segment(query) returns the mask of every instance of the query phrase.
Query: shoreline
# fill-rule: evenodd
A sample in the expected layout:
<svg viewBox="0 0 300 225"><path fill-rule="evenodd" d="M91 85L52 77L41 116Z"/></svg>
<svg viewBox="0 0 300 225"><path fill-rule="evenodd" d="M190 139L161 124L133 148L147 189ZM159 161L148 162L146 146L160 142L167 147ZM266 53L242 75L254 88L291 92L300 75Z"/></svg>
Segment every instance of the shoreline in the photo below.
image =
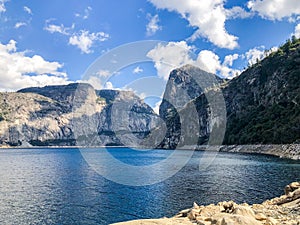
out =
<svg viewBox="0 0 300 225"><path fill-rule="evenodd" d="M220 148L220 152L240 153L257 154L271 155L276 156L280 158L285 158L295 160L300 160L300 144L286 144L282 145L235 145L221 146Z"/></svg>
<svg viewBox="0 0 300 225"><path fill-rule="evenodd" d="M187 150L202 151L217 152L240 153L252 154L269 155L275 156L281 158L296 160L300 160L300 144L268 144L264 145L260 144L258 145L232 145L210 146L203 145L197 146L185 146L177 148L179 150ZM19 146L15 147L9 146L0 146L0 150L7 149L55 149L59 148L72 149L80 149L80 148L84 149L107 148L131 148L142 149L144 148L133 146ZM154 150L175 150L173 149L162 149L158 148Z"/></svg>
<svg viewBox="0 0 300 225"><path fill-rule="evenodd" d="M200 206L196 203L194 203L192 208L183 210L173 217L169 218L151 219L136 220L111 224L112 225L169 225L173 224L190 225L194 224L201 225L241 225L239 224L248 225L300 225L300 182L294 182L286 186L284 190L285 194L279 197L264 201L263 203L259 204L248 205L247 203L239 204L232 201L226 202L220 202L216 205L212 204L206 206L202 205Z"/></svg>

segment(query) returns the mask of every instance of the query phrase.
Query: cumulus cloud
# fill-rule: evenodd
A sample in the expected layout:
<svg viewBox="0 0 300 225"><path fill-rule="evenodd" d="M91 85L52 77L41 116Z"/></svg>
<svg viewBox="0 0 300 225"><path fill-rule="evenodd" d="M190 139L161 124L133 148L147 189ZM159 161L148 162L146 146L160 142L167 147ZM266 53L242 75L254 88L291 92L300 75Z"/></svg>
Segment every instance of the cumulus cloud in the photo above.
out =
<svg viewBox="0 0 300 225"><path fill-rule="evenodd" d="M113 82L106 82L105 87L103 88L108 89L114 89L114 87L112 83Z"/></svg>
<svg viewBox="0 0 300 225"><path fill-rule="evenodd" d="M249 65L252 65L256 63L258 59L260 61L262 60L273 52L277 51L278 49L277 47L273 47L269 50L266 50L264 46L261 46L253 48L246 52L243 56L244 57L247 59Z"/></svg>
<svg viewBox="0 0 300 225"><path fill-rule="evenodd" d="M184 19L188 20L190 25L197 28L196 32L192 35L191 40L194 40L200 37L207 38L211 42L217 46L222 48L235 49L238 45L236 36L229 34L225 28L226 15L226 11L224 7L224 0L184 0L186 1L178 0L148 0L153 4L160 9L166 9L170 11L174 11L180 14Z"/></svg>
<svg viewBox="0 0 300 225"><path fill-rule="evenodd" d="M16 30L17 29L23 26L27 26L27 23L23 22L17 22L15 25Z"/></svg>
<svg viewBox="0 0 300 225"><path fill-rule="evenodd" d="M197 59L197 63L199 66L199 67L208 72L216 74L218 69L220 68L220 61L219 56L218 56L214 53L212 51L206 50L204 50L200 52Z"/></svg>
<svg viewBox="0 0 300 225"><path fill-rule="evenodd" d="M225 12L228 19L231 19L242 18L242 19L250 17L254 14L253 13L245 11L243 8L236 6L230 9L226 9Z"/></svg>
<svg viewBox="0 0 300 225"><path fill-rule="evenodd" d="M200 51L198 55L193 57L192 54L193 47L189 46L184 40L180 42L170 42L166 45L158 44L155 48L148 52L147 56L154 61L154 65L157 71L159 77L163 78L164 80L168 79L170 73L173 69L181 67L187 64L190 64L198 67L208 72L220 75L221 77L231 78L241 73L241 71L231 68L233 61L237 59L240 55L234 54L235 55L226 56L223 63L221 61L218 55L213 52L208 50L204 50Z"/></svg>
<svg viewBox="0 0 300 225"><path fill-rule="evenodd" d="M239 55L237 54L225 56L223 63L221 61L218 55L217 56L214 52L207 50L202 50L198 55L197 62L196 60L195 65L208 72L219 75L219 76L230 79L240 74L242 71L235 69L231 68L233 64L233 61L239 58Z"/></svg>
<svg viewBox="0 0 300 225"><path fill-rule="evenodd" d="M25 6L23 8L25 12L29 13L28 14L32 15L32 11L29 7Z"/></svg>
<svg viewBox="0 0 300 225"><path fill-rule="evenodd" d="M295 38L300 38L300 23L295 27L295 30L294 35L297 37Z"/></svg>
<svg viewBox="0 0 300 225"><path fill-rule="evenodd" d="M232 54L234 55L229 55L225 56L224 60L223 65L228 66L232 66L234 61L238 59L239 57L239 55L237 54Z"/></svg>
<svg viewBox="0 0 300 225"><path fill-rule="evenodd" d="M252 0L247 3L248 8L252 10L253 12L257 12L262 18L264 18L272 20L281 20L284 18L291 18L300 14L300 1L298 0Z"/></svg>
<svg viewBox="0 0 300 225"><path fill-rule="evenodd" d="M136 67L133 71L134 74L138 74L143 72L143 69L138 66L139 67Z"/></svg>
<svg viewBox="0 0 300 225"><path fill-rule="evenodd" d="M7 11L6 10L5 3L9 1L7 0L0 0L0 13Z"/></svg>
<svg viewBox="0 0 300 225"><path fill-rule="evenodd" d="M0 53L1 57L0 68L0 91L14 91L25 87L32 86L41 86L57 84L65 84L70 83L66 73L60 71L63 65L57 62L51 62L47 61L42 57L38 55L35 55L31 57L26 55L26 52L21 52L17 51L16 41L12 40L5 45L5 44L0 43Z"/></svg>
<svg viewBox="0 0 300 225"><path fill-rule="evenodd" d="M165 79L163 80L167 80L170 72L171 71L176 68L180 67L187 64L191 64L193 61L190 56L190 51L193 47L188 46L186 42L184 41L180 41L182 42L170 42L166 45L160 44L158 44L155 48L148 52L147 57L151 58L154 61L155 65L154 65L158 73L159 77Z"/></svg>
<svg viewBox="0 0 300 225"><path fill-rule="evenodd" d="M91 48L93 44L97 41L98 41L102 42L107 40L109 37L109 35L108 34L103 32L93 33L89 33L89 31L83 30L76 34L74 34L69 38L69 44L72 45L76 46L80 49L82 53L86 53L87 54L92 52Z"/></svg>
<svg viewBox="0 0 300 225"><path fill-rule="evenodd" d="M259 46L261 47L256 47L252 49L251 49L247 52L245 54L246 59L247 59L249 64L251 65L256 63L257 60L260 60L264 58L264 53L265 55L264 50L265 50L264 46Z"/></svg>
<svg viewBox="0 0 300 225"><path fill-rule="evenodd" d="M153 16L152 17L149 13L147 16L147 17L149 21L149 22L146 27L147 35L147 36L151 36L155 34L157 31L162 29L160 25L159 27L159 18L157 14Z"/></svg>

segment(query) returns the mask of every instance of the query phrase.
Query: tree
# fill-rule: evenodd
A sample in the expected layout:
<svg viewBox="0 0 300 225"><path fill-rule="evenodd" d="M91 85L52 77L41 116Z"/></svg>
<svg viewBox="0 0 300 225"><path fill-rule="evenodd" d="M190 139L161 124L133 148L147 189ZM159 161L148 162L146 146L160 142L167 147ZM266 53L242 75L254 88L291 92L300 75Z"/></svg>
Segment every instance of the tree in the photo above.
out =
<svg viewBox="0 0 300 225"><path fill-rule="evenodd" d="M297 43L297 39L295 35L293 35L292 38L292 42L293 44Z"/></svg>

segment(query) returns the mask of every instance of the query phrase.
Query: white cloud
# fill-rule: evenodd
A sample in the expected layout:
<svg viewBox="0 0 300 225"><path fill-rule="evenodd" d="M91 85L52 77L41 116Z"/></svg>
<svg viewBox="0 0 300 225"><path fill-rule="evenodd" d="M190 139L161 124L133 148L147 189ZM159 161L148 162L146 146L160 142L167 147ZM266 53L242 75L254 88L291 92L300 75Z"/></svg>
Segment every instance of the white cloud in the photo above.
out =
<svg viewBox="0 0 300 225"><path fill-rule="evenodd" d="M5 12L6 12L6 10L5 3L9 1L7 0L0 0L0 13Z"/></svg>
<svg viewBox="0 0 300 225"><path fill-rule="evenodd" d="M16 41L12 40L7 44L0 44L0 53L1 57L0 70L0 91L14 91L25 87L32 86L41 86L57 84L65 84L69 83L66 73L59 71L64 66L57 62L51 62L47 61L38 55L31 56L26 56L26 52L17 52Z"/></svg>
<svg viewBox="0 0 300 225"><path fill-rule="evenodd" d="M97 76L91 76L85 79L76 81L76 82L81 83L87 83L92 85L96 90L107 89L117 89L115 88L114 88L112 83L109 81L104 81Z"/></svg>
<svg viewBox="0 0 300 225"><path fill-rule="evenodd" d="M214 52L207 50L202 50L198 55L197 61L195 65L206 71L211 73L220 75L222 77L230 79L240 74L242 72L239 70L231 68L233 64L233 61L239 58L239 55L237 54L225 56L223 63L221 63L221 61L218 55L217 56Z"/></svg>
<svg viewBox="0 0 300 225"><path fill-rule="evenodd" d="M239 55L237 54L232 54L234 55L229 55L225 56L224 60L223 65L228 66L232 66L234 61L238 59L239 57Z"/></svg>
<svg viewBox="0 0 300 225"><path fill-rule="evenodd" d="M251 49L247 52L245 53L246 59L247 59L249 64L251 65L255 64L257 60L261 60L263 59L265 54L265 50L264 46L259 46L261 47L256 47L252 49Z"/></svg>
<svg viewBox="0 0 300 225"><path fill-rule="evenodd" d="M17 29L23 26L27 26L27 23L23 22L17 22L15 25L16 30Z"/></svg>
<svg viewBox="0 0 300 225"><path fill-rule="evenodd" d="M106 82L105 87L103 88L108 89L114 89L113 84L110 82Z"/></svg>
<svg viewBox="0 0 300 225"><path fill-rule="evenodd" d="M196 66L208 72L220 75L227 78L231 78L241 73L241 71L231 68L233 61L240 57L236 54L225 57L223 64L218 55L208 50L202 50L194 60L191 53L193 47L186 45L188 44L184 41L179 42L170 42L166 45L158 44L155 48L148 52L147 56L154 61L154 65L157 70L158 76L166 80L168 79L169 75L172 70L183 66L189 64Z"/></svg>
<svg viewBox="0 0 300 225"><path fill-rule="evenodd" d="M29 13L28 14L32 15L32 11L29 7L25 6L23 8L25 12Z"/></svg>
<svg viewBox="0 0 300 225"><path fill-rule="evenodd" d="M295 30L294 35L297 37L295 38L300 38L300 23L295 27Z"/></svg>
<svg viewBox="0 0 300 225"><path fill-rule="evenodd" d="M287 18L291 19L294 16L296 16L300 14L300 1L298 0L252 0L247 3L248 8L252 10L253 12L257 12L262 18L264 18L272 20L282 20L283 18Z"/></svg>
<svg viewBox="0 0 300 225"><path fill-rule="evenodd" d="M180 41L182 42L170 42L166 45L160 44L158 44L155 48L148 52L147 57L151 58L154 61L155 65L154 65L157 70L158 74L158 76L166 80L168 79L170 71L171 71L176 68L183 66L187 64L191 64L193 61L190 56L190 51L193 47L188 46L186 42L184 41Z"/></svg>
<svg viewBox="0 0 300 225"><path fill-rule="evenodd" d="M111 72L107 70L99 70L97 73L97 75L101 77L105 77L105 78L110 76L111 74Z"/></svg>
<svg viewBox="0 0 300 225"><path fill-rule="evenodd" d="M184 0L186 1L178 0L148 0L153 4L160 9L166 9L170 11L174 11L180 14L184 19L188 20L190 25L197 28L196 32L192 35L191 40L194 40L200 37L207 38L211 42L217 46L222 48L235 49L238 45L237 40L238 38L228 33L225 28L226 16L226 10L224 7L224 0Z"/></svg>
<svg viewBox="0 0 300 225"><path fill-rule="evenodd" d="M147 14L147 16L149 20L149 22L146 27L147 35L147 36L151 36L155 34L157 31L162 29L160 25L159 27L159 18L157 14L153 16L152 16L149 14Z"/></svg>
<svg viewBox="0 0 300 225"><path fill-rule="evenodd" d="M65 35L71 35L72 30L76 27L75 26L74 24L70 27L66 27L62 24L58 25L53 24L49 24L49 22L52 20L48 20L47 22L46 20L46 26L45 24L44 30L49 31L51 33L59 33Z"/></svg>
<svg viewBox="0 0 300 225"><path fill-rule="evenodd" d="M220 61L219 56L218 56L214 53L212 51L206 50L204 50L200 52L197 59L197 63L201 69L205 70L206 71L211 73L216 74L218 69L219 69L221 65L220 66Z"/></svg>
<svg viewBox="0 0 300 225"><path fill-rule="evenodd" d="M89 31L83 30L82 29L79 33L75 34L72 35L69 39L69 44L72 45L76 46L80 49L82 53L87 53L85 54L92 53L91 47L96 41L98 41L102 42L107 40L109 37L109 35L108 34L103 32L93 33L89 33Z"/></svg>
<svg viewBox="0 0 300 225"><path fill-rule="evenodd" d="M54 19L49 19L51 20L47 20L44 29L51 33L59 33L66 36L69 36L69 40L68 44L71 45L78 47L81 51L83 53L92 53L91 47L93 46L95 42L101 42L105 41L109 38L109 34L103 32L91 33L90 32L90 31L85 30L81 30L78 32L74 32L75 24L74 25L73 23L71 27L66 27L62 24L58 25L52 24L49 23Z"/></svg>
<svg viewBox="0 0 300 225"><path fill-rule="evenodd" d="M83 14L77 13L75 13L75 17L79 17L85 20L89 18L90 14L91 10L92 12L92 7L88 6L84 11L84 13Z"/></svg>
<svg viewBox="0 0 300 225"><path fill-rule="evenodd" d="M225 10L227 18L229 19L242 18L242 19L250 17L254 14L253 13L245 11L243 8L236 6L230 9L227 9Z"/></svg>
<svg viewBox="0 0 300 225"><path fill-rule="evenodd" d="M138 66L139 67L136 67L133 71L134 74L138 74L143 72L143 69Z"/></svg>
<svg viewBox="0 0 300 225"><path fill-rule="evenodd" d="M90 77L87 78L89 79L79 80L75 82L80 83L88 83L92 85L96 90L101 90L103 88L103 84L102 84L100 79L98 77L94 76L90 76Z"/></svg>
<svg viewBox="0 0 300 225"><path fill-rule="evenodd" d="M269 50L266 50L264 46L258 46L260 47L256 47L252 49L251 49L245 53L244 58L245 56L248 61L248 64L251 65L255 64L257 61L257 60L261 61L262 60L273 52L277 51L278 49L277 47L273 47Z"/></svg>

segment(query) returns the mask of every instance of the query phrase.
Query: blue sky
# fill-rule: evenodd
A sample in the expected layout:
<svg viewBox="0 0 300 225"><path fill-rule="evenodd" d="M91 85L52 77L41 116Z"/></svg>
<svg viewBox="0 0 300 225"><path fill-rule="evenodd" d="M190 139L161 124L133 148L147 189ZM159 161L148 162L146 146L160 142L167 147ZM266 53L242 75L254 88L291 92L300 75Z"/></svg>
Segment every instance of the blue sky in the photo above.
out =
<svg viewBox="0 0 300 225"><path fill-rule="evenodd" d="M41 86L53 84L62 84L82 80L91 82L97 88L122 88L137 79L149 76L157 77L164 85L171 70L188 63L195 64L203 69L223 77L231 78L241 73L248 64L254 62L256 58L264 58L266 50L273 51L294 34L300 38L300 0L292 0L171 0L66 0L62 1L56 0L33 1L17 0L0 0L0 91L12 91L28 86ZM165 43L156 47L147 55L152 62L135 63L116 73L99 68L98 76L109 77L107 84L94 82L84 76L86 70L98 57L123 44L144 40L161 40ZM164 65L161 61L166 61L173 65Z"/></svg>

